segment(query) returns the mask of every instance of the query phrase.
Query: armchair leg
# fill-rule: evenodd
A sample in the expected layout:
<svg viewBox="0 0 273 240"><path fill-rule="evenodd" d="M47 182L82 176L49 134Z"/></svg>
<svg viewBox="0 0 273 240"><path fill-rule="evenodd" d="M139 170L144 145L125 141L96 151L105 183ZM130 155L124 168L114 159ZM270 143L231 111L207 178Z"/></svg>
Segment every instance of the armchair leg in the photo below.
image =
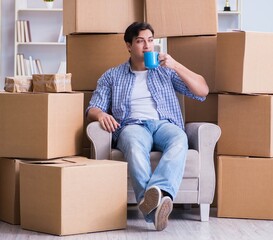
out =
<svg viewBox="0 0 273 240"><path fill-rule="evenodd" d="M210 204L200 204L200 214L202 223L204 221L209 221L210 208Z"/></svg>

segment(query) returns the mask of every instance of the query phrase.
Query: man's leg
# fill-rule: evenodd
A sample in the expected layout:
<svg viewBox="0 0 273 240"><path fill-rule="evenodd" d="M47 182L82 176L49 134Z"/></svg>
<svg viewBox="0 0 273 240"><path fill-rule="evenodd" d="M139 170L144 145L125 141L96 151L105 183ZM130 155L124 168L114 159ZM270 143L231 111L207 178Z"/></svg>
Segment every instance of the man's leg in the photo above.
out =
<svg viewBox="0 0 273 240"><path fill-rule="evenodd" d="M156 230L160 231L165 229L167 227L168 221L169 216L172 211L173 207L172 199L174 199L176 195L180 185L183 176L187 152L188 148L187 137L184 131L175 125L166 121L156 121L152 124L155 125L154 136L154 149L162 152L162 156L153 174L152 175L147 187L151 186L155 186L159 187L165 196L162 198L160 204L154 212L153 220L155 225Z"/></svg>
<svg viewBox="0 0 273 240"><path fill-rule="evenodd" d="M151 170L150 157L150 152L152 147L153 141L151 133L145 128L141 125L127 125L121 132L119 136L117 144L117 148L123 152L125 158L128 163L128 167L137 202L138 204L144 198L144 194L146 190L149 181L152 174Z"/></svg>
<svg viewBox="0 0 273 240"><path fill-rule="evenodd" d="M186 134L182 129L175 125L166 121L156 121L157 125L156 129L154 133L154 149L162 152L162 156L153 174L152 175L147 187L148 188L155 185L159 187L162 190L170 194L173 200L176 195L182 180L186 159L188 148L188 142Z"/></svg>

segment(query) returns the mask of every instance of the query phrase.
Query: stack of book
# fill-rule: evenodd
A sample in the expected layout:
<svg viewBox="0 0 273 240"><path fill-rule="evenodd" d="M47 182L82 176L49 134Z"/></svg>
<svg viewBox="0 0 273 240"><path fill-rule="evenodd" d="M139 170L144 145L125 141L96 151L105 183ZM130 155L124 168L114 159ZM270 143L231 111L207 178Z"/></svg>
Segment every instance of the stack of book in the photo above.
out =
<svg viewBox="0 0 273 240"><path fill-rule="evenodd" d="M41 61L38 59L33 59L32 56L28 56L30 57L25 59L23 54L17 54L16 61L16 75L21 76L30 76L33 74L43 74L43 70L42 68Z"/></svg>
<svg viewBox="0 0 273 240"><path fill-rule="evenodd" d="M17 42L31 42L31 36L30 29L30 25L28 20L17 20L16 25L17 38Z"/></svg>

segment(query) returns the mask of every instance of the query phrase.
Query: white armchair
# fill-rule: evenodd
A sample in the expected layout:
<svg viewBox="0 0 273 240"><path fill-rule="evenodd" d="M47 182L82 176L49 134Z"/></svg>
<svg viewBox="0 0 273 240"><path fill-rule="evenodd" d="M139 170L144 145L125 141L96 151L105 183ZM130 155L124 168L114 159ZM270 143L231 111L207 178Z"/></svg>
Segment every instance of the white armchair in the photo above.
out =
<svg viewBox="0 0 273 240"><path fill-rule="evenodd" d="M215 179L214 154L215 146L221 134L220 127L215 124L209 123L187 123L185 127L189 143L189 147L183 179L176 197L173 203L188 204L200 204L200 209L201 221L208 221L209 219L210 205L213 200L215 189ZM91 142L91 150L90 157L93 159L108 159L112 160L125 161L122 152L116 149L112 149L111 144L112 138L112 134L103 130L98 122L93 122L88 125L86 130L88 138ZM136 203L134 192L131 183L129 174L128 176L128 203ZM160 158L161 154L160 152L151 152L151 161L153 169L155 168Z"/></svg>

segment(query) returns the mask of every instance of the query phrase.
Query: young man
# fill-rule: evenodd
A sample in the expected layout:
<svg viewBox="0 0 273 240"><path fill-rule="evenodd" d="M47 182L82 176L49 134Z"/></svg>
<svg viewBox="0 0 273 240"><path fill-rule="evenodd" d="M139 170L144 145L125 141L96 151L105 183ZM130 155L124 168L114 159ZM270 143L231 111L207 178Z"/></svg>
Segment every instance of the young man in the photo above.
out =
<svg viewBox="0 0 273 240"><path fill-rule="evenodd" d="M175 93L176 92L198 100L203 101L208 93L208 87L203 77L191 71L167 54L159 53L160 66L156 68L147 70L144 64L144 52L154 51L154 29L147 23L141 23L135 22L126 29L124 39L130 55L129 61L105 72L99 80L95 91L87 109L87 115L90 121L99 121L103 129L113 133L113 145L122 151L128 163L128 167L137 201L146 221L154 223L156 230L162 230L167 227L168 219L173 207L173 201L179 188L183 175L188 145L179 103ZM156 169L152 173L149 154L153 150L162 151L162 156Z"/></svg>

